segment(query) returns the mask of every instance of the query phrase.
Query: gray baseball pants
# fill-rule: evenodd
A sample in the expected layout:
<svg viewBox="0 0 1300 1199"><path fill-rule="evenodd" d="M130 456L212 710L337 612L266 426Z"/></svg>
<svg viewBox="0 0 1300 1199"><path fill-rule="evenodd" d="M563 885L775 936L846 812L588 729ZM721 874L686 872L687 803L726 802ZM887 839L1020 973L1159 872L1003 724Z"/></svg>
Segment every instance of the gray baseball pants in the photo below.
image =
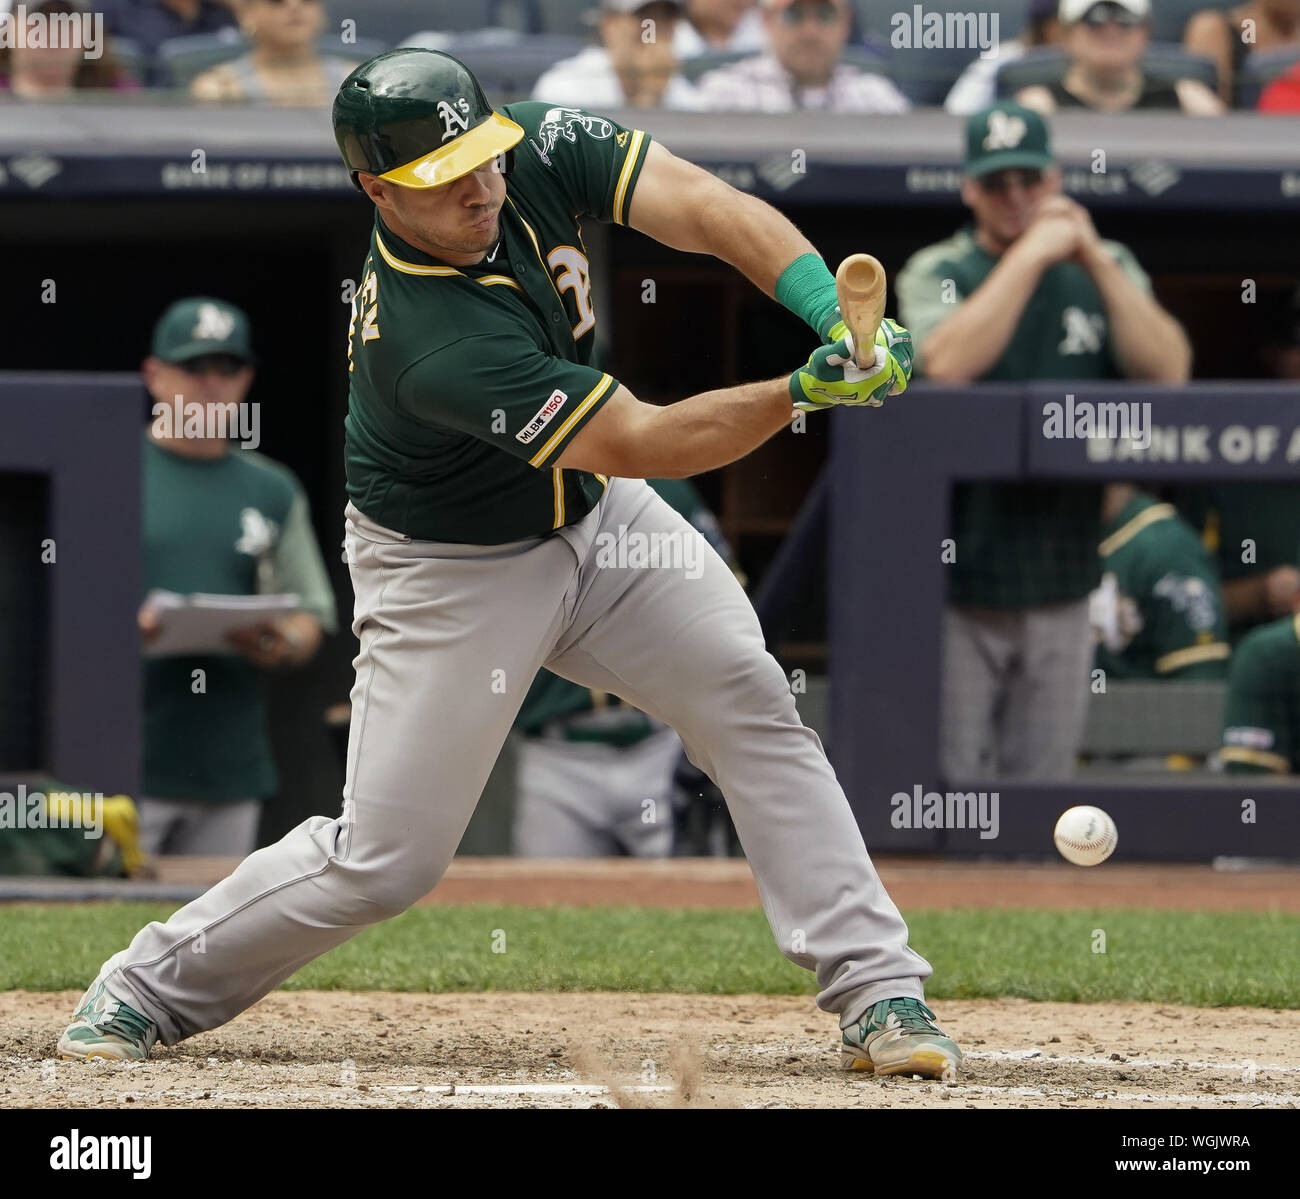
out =
<svg viewBox="0 0 1300 1199"><path fill-rule="evenodd" d="M1095 647L1087 599L1024 609L1001 610L947 607L944 618L941 718L941 755L944 777L955 783L989 779L1060 780L1072 776L1084 732L1090 695L1089 678Z"/></svg>
<svg viewBox="0 0 1300 1199"><path fill-rule="evenodd" d="M343 809L338 817L315 816L245 859L234 873L163 922L149 924L100 971L110 993L154 1019L165 1045L229 1021L307 963L371 925L400 913L432 890L451 860L531 680L542 665L579 684L614 693L677 730L692 760L714 779L726 797L778 946L788 959L817 973L819 1005L847 1026L875 1001L896 996L920 997L930 966L907 946L907 927L883 887L816 734L801 724L787 678L766 649L754 610L729 569L694 528L640 480L613 479L599 505L580 522L546 538L487 547L413 540L375 524L349 504L345 542L355 591L354 634L359 638ZM659 566L611 565L635 558L600 553L618 536L666 546ZM694 539L703 570L686 571L662 564L671 537Z"/></svg>

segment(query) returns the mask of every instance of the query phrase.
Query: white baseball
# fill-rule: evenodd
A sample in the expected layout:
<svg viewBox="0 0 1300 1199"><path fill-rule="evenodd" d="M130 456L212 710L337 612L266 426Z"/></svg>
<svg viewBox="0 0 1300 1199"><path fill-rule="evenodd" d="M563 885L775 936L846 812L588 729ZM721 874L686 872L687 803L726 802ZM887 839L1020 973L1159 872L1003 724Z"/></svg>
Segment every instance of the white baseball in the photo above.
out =
<svg viewBox="0 0 1300 1199"><path fill-rule="evenodd" d="M1116 848L1118 835L1115 823L1106 811L1094 806L1083 805L1069 808L1059 818L1054 831L1054 842L1061 855L1072 863L1083 866L1095 866L1106 860Z"/></svg>

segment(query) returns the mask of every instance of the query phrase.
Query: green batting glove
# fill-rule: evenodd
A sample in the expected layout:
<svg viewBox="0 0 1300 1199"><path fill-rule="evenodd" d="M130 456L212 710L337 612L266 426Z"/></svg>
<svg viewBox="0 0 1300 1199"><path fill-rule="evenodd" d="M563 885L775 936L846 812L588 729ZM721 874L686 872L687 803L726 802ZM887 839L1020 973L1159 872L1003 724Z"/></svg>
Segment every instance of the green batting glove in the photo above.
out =
<svg viewBox="0 0 1300 1199"><path fill-rule="evenodd" d="M790 391L795 407L807 412L838 405L881 406L887 396L901 394L907 387L911 376L914 353L910 333L896 322L886 319L875 336L876 360L874 368L860 369L854 361L852 339L847 331L831 345L820 347L813 352L807 364L790 376Z"/></svg>

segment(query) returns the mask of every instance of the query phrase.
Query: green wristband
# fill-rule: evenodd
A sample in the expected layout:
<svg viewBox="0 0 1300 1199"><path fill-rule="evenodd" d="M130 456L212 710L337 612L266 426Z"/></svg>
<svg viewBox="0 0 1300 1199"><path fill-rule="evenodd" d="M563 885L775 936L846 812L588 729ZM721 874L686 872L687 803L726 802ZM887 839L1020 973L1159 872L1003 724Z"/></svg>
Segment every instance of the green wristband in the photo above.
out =
<svg viewBox="0 0 1300 1199"><path fill-rule="evenodd" d="M819 254L808 252L794 260L782 273L777 282L774 295L777 301L809 325L824 342L830 329L839 318L835 279Z"/></svg>

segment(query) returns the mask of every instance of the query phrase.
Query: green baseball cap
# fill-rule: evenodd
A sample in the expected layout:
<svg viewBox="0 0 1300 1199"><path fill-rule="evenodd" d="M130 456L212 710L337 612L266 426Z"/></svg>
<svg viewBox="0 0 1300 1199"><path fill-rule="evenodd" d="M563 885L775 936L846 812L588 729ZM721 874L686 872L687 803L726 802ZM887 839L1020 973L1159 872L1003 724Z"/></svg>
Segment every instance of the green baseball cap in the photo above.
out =
<svg viewBox="0 0 1300 1199"><path fill-rule="evenodd" d="M966 173L976 177L1011 167L1046 168L1054 164L1047 124L1041 114L1020 104L1004 100L971 115L966 124Z"/></svg>
<svg viewBox="0 0 1300 1199"><path fill-rule="evenodd" d="M241 309L227 302L209 297L191 297L174 302L158 320L153 331L151 354L169 363L181 363L197 357L213 354L228 354L247 364L253 363L249 319Z"/></svg>

